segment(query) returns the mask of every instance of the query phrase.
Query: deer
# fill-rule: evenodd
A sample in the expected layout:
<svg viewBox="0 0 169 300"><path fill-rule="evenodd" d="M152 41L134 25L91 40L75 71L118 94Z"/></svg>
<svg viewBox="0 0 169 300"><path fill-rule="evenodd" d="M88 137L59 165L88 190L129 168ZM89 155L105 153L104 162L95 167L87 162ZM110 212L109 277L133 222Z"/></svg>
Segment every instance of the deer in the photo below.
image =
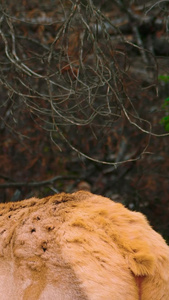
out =
<svg viewBox="0 0 169 300"><path fill-rule="evenodd" d="M0 203L0 300L152 300L169 300L169 247L161 235L152 229L144 215L139 212L131 211L121 204L102 196L85 191L80 191L70 194L62 193L40 199L34 197L29 199L16 202Z"/></svg>

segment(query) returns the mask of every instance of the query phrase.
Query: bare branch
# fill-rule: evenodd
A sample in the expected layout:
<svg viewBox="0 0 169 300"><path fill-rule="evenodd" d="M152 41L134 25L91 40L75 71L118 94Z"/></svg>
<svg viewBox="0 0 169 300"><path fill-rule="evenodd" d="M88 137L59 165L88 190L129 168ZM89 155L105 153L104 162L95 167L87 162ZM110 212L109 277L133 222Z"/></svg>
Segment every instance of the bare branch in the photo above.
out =
<svg viewBox="0 0 169 300"><path fill-rule="evenodd" d="M105 128L111 127L111 132L115 131L115 127L118 121L125 120L128 127L134 126L138 131L147 135L147 147L149 144L149 136L167 136L168 134L159 134L154 132L150 121L142 118L136 102L130 95L127 86L131 71L130 67L129 48L140 53L141 61L150 71L146 71L147 86L140 87L141 91L152 88L158 92L158 65L152 53L145 47L143 38L140 33L140 25L145 19L135 12L130 4L126 5L124 1L118 0L113 3L123 13L122 18L116 17L112 20L95 5L93 0L79 1L74 0L68 1L57 0L54 5L51 1L48 8L49 16L44 7L47 3L39 3L36 12L31 9L18 11L6 1L2 1L1 9L0 28L1 43L0 79L7 96L2 105L8 104L9 92L14 108L19 107L21 111L25 109L33 117L38 117L41 122L40 126L51 133L52 139L61 151L56 136L62 137L63 141L73 150L84 157L93 161L116 166L127 161L134 161L125 159L118 161L103 160L86 154L81 144L77 146L76 139L72 142L70 135L71 130L77 132L79 128L90 128L94 137L98 139L99 133ZM122 30L121 21L135 34L134 42ZM154 7L165 1L158 1L154 4L145 4L146 13L150 13ZM148 151L143 150L135 160ZM1 119L6 125L6 120L2 115ZM144 10L144 4L137 8ZM93 127L97 128L97 133L93 131ZM148 16L149 23L152 18ZM119 160L120 153L116 159Z"/></svg>
<svg viewBox="0 0 169 300"><path fill-rule="evenodd" d="M57 181L64 180L79 180L84 179L83 177L81 178L74 176L55 176L50 179L42 181L36 182L37 181L31 182L9 182L0 184L0 188L5 188L22 187L38 187L47 185L52 184L53 184ZM4 178L5 179L6 179L5 175Z"/></svg>

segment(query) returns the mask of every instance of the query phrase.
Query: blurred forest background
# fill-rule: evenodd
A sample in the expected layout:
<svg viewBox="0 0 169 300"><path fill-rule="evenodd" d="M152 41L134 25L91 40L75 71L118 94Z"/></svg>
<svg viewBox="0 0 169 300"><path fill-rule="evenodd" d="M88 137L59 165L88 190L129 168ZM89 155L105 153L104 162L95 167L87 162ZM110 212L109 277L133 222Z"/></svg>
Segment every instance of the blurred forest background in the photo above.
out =
<svg viewBox="0 0 169 300"><path fill-rule="evenodd" d="M146 214L152 226L169 241L169 70L169 1L85 0L80 1L72 0L21 0L15 1L1 0L0 13L0 202L16 201L34 196L40 197L64 191L71 192L81 189L85 189L121 202L131 209L140 211Z"/></svg>

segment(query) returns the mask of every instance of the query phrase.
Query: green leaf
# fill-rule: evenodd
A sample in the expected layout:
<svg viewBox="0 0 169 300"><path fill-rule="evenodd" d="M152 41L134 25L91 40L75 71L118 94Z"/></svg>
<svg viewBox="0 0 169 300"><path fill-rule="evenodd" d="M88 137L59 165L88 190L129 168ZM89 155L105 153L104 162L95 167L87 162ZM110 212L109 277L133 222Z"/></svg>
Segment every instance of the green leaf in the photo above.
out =
<svg viewBox="0 0 169 300"><path fill-rule="evenodd" d="M43 150L45 153L48 153L50 149L48 146L45 146Z"/></svg>
<svg viewBox="0 0 169 300"><path fill-rule="evenodd" d="M164 101L163 106L162 104L162 108L166 109L166 106L168 109L169 103L169 97L167 97Z"/></svg>
<svg viewBox="0 0 169 300"><path fill-rule="evenodd" d="M158 79L162 81L167 82L169 81L169 76L167 75L160 75L159 74Z"/></svg>
<svg viewBox="0 0 169 300"><path fill-rule="evenodd" d="M160 122L162 124L167 125L169 122L169 115L164 117L163 117Z"/></svg>
<svg viewBox="0 0 169 300"><path fill-rule="evenodd" d="M165 129L168 133L169 131L169 122L167 125L166 123Z"/></svg>
<svg viewBox="0 0 169 300"><path fill-rule="evenodd" d="M169 97L165 99L165 106L169 105Z"/></svg>

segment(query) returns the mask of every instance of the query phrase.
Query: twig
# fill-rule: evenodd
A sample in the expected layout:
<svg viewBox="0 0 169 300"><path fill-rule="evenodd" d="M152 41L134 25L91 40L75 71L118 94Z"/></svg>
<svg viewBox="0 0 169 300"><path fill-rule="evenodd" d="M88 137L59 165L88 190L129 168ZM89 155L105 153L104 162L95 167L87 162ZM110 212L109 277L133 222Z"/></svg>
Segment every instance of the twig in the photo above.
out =
<svg viewBox="0 0 169 300"><path fill-rule="evenodd" d="M54 183L55 182L61 180L84 180L84 177L70 176L61 176L59 175L54 177L43 181L36 182L12 182L4 183L0 184L0 188L5 188L22 187L38 187Z"/></svg>

